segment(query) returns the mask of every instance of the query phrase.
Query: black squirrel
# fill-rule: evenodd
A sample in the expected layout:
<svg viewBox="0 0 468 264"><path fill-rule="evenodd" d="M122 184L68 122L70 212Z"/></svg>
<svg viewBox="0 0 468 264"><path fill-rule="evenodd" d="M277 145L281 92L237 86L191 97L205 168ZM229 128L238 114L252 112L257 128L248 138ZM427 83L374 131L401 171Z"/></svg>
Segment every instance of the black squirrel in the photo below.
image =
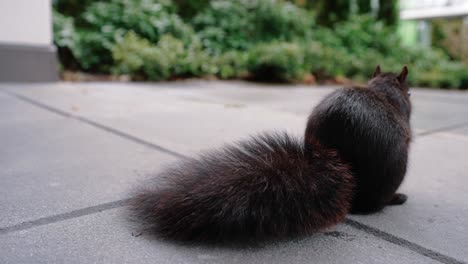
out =
<svg viewBox="0 0 468 264"><path fill-rule="evenodd" d="M411 106L406 79L408 72L406 65L399 74L381 72L378 65L367 87L342 88L334 91L317 105L308 119L304 140L298 139L283 133L265 133L215 151L209 152L194 159L186 159L161 172L153 183L149 183L137 190L130 202L131 213L143 224L144 229L164 237L184 241L202 241L206 242L259 240L288 237L313 233L338 223L344 219L347 213L370 213L378 211L387 205L401 204L406 201L406 195L395 193L406 173L408 150L411 138L410 121Z"/></svg>

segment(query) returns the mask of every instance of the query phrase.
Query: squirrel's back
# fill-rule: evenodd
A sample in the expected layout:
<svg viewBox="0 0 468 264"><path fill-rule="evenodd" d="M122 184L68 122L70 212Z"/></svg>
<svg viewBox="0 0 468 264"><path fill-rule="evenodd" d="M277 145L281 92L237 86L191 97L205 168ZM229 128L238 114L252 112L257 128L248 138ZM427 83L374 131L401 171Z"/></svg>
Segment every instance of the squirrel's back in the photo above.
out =
<svg viewBox="0 0 468 264"><path fill-rule="evenodd" d="M315 142L319 142L325 147L337 150L340 154L344 161L352 165L352 172L356 179L356 193L353 200L352 211L356 213L368 213L377 211L387 205L400 185L406 172L408 151L411 134L409 123L409 114L407 108L411 107L403 103L399 105L408 92L401 90L400 84L395 83L394 87L388 87L382 90L382 85L373 88L372 84L367 88L348 88L337 90L325 98L314 110L310 116L306 131L306 138ZM382 76L388 79L384 84L391 83L397 75Z"/></svg>

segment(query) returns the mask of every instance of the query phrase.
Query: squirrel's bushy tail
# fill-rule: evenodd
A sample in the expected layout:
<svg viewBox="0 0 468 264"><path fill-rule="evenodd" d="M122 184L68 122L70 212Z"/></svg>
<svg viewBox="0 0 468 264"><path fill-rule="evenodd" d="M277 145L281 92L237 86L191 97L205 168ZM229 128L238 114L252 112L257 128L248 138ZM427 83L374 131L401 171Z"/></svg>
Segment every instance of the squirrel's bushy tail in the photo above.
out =
<svg viewBox="0 0 468 264"><path fill-rule="evenodd" d="M334 151L327 150L319 146L311 146L312 153L305 153L303 142L286 134L263 134L240 143L225 147L221 150L208 153L196 159L183 160L177 165L162 172L154 181L137 190L130 204L130 208L134 216L144 224L145 229L164 237L186 241L204 241L208 242L232 240L255 240L311 233L337 223L343 219L348 211L352 200L354 181L348 166L343 163Z"/></svg>

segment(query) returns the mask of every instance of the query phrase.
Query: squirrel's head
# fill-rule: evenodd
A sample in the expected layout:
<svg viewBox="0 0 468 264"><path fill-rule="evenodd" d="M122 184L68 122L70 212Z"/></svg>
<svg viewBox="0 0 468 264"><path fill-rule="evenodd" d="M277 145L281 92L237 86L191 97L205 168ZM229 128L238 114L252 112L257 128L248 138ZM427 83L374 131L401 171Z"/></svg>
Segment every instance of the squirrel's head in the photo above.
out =
<svg viewBox="0 0 468 264"><path fill-rule="evenodd" d="M391 103L399 109L409 119L411 112L411 104L409 99L410 95L409 86L407 82L408 70L406 64L402 69L400 73L382 72L380 65L377 65L372 77L368 84L369 88L374 89L385 94Z"/></svg>

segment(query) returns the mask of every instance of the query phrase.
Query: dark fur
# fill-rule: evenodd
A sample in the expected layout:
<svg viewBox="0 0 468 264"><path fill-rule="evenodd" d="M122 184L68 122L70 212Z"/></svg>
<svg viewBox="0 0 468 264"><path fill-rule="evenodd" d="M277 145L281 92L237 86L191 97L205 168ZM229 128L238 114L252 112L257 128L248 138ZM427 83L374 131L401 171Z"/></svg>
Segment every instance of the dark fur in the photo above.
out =
<svg viewBox="0 0 468 264"><path fill-rule="evenodd" d="M405 80L407 72L401 81L399 75L388 73L381 74L377 69L378 74L370 81L368 88L350 88L338 90L329 95L315 108L308 121L305 138L306 142L306 152L309 142L319 142L328 148L337 150L341 157L352 166L352 171L356 181L356 193L353 198L352 207L352 213L370 213L380 210L386 205L390 203L406 172L408 151L411 134L409 122L411 110L407 85ZM406 70L406 66L402 73Z"/></svg>
<svg viewBox="0 0 468 264"><path fill-rule="evenodd" d="M344 165L335 152L316 145L312 151L305 153L302 141L283 134L263 134L240 143L202 156L196 160L185 160L175 168L171 168L163 172L161 176L170 179L170 185L156 191L152 190L152 186L140 192L134 199L134 211L141 219L145 219L151 230L168 237L183 240L194 240L215 241L227 238L231 240L260 239L275 237L282 237L313 232L339 222L344 218L350 207L354 182L348 166Z"/></svg>
<svg viewBox="0 0 468 264"><path fill-rule="evenodd" d="M198 158L181 161L178 165L164 170L153 183L147 184L137 192L131 201L131 209L134 216L143 223L146 229L168 238L186 241L239 241L286 237L295 235L312 233L342 221L348 212L371 212L382 209L385 205L403 203L402 196L393 197L405 174L410 133L409 121L410 109L405 78L392 74L381 74L379 67L368 88L348 88L335 91L322 101L315 109L309 118L304 141L279 133L263 134L231 146L205 154Z"/></svg>

